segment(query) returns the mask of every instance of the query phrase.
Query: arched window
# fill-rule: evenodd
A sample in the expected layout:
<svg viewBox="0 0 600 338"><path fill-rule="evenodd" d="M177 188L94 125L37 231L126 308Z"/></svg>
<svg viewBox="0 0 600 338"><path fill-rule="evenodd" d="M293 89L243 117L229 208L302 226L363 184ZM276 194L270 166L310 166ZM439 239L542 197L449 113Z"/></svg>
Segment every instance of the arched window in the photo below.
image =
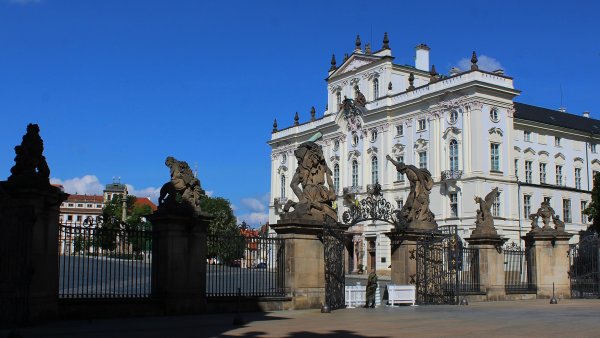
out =
<svg viewBox="0 0 600 338"><path fill-rule="evenodd" d="M358 187L358 162L355 160L353 160L352 165L352 186L354 187Z"/></svg>
<svg viewBox="0 0 600 338"><path fill-rule="evenodd" d="M281 187L280 196L281 198L285 198L286 184L286 179L284 175L281 175L280 181L281 183Z"/></svg>
<svg viewBox="0 0 600 338"><path fill-rule="evenodd" d="M339 176L340 172L339 168L339 164L336 163L334 166L333 177L334 175L333 179L334 187L333 187L336 194L338 193L339 189L339 182L340 178Z"/></svg>
<svg viewBox="0 0 600 338"><path fill-rule="evenodd" d="M459 159L458 152L458 145L457 141L454 139L450 141L449 146L450 171L457 171L459 170L459 166L458 157Z"/></svg>
<svg viewBox="0 0 600 338"><path fill-rule="evenodd" d="M379 82L377 78L376 77L373 81L373 96L374 100L377 100L379 96Z"/></svg>
<svg viewBox="0 0 600 338"><path fill-rule="evenodd" d="M378 183L378 161L377 156L373 156L372 158L371 165L371 174L372 172L371 183L373 184Z"/></svg>

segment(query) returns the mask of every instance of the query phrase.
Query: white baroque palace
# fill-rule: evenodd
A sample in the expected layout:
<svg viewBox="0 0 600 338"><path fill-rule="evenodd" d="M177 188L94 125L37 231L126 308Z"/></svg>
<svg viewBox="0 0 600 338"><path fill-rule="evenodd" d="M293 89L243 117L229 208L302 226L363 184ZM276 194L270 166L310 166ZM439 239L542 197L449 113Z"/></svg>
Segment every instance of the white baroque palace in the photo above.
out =
<svg viewBox="0 0 600 338"><path fill-rule="evenodd" d="M500 195L492 209L499 233L515 242L531 228L529 214L536 212L543 200L548 200L555 211L566 224L566 230L575 233L588 227L582 211L591 200L592 179L594 172L600 171L600 157L597 152L597 145L600 141L600 121L589 118L588 112L580 116L512 101L521 92L513 87L513 79L499 70L491 72L478 69L476 56L473 52L471 69L464 71L453 68L448 76L436 74L434 67L429 68L429 48L425 45L416 46L415 66L395 64L385 35L383 49L371 53L368 47L363 51L357 38L356 49L337 67L334 58L327 79L328 107L321 118L316 118L313 110L310 121L301 124L297 116L293 126L278 130L275 122L271 140L271 201L268 222L276 223L286 199L295 199L289 184L297 166L293 151L317 132L324 134L320 143L333 174L339 218L346 209L344 194L354 194L358 201L365 197L369 184L381 183L384 198L400 207L409 192L409 183L386 158L388 154L397 160L430 170L435 183L431 193L431 208L439 225L458 225L462 236L467 238L474 227L477 207L474 196L483 197L495 187L499 187ZM392 227L388 224L375 222L353 226L349 232L353 235L349 251L349 269L355 271L360 263L368 270L374 265L379 273L385 274L390 265L390 241L385 235ZM357 99L362 94L366 98L365 112L355 118L346 118L340 107L345 97Z"/></svg>

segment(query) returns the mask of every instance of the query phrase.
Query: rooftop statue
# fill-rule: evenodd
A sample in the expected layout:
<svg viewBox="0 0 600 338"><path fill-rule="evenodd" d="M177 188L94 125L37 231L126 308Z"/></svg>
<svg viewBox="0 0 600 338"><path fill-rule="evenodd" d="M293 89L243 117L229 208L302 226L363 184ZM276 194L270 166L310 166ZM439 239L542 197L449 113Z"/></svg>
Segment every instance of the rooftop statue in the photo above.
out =
<svg viewBox="0 0 600 338"><path fill-rule="evenodd" d="M324 222L327 216L337 222L337 213L332 207L336 197L335 192L327 187L333 187L332 174L325 161L322 148L311 139L311 140L301 144L294 152L298 165L290 184L291 188L298 199L298 202L288 200L283 209L284 213L280 216L282 220L292 220ZM289 210L293 207L293 211Z"/></svg>
<svg viewBox="0 0 600 338"><path fill-rule="evenodd" d="M398 172L405 174L410 183L410 192L399 214L401 224L405 224L409 228L423 230L431 230L437 228L434 215L429 208L430 202L429 196L433 185L433 181L430 172L426 169L422 169L393 160L388 154L386 157L396 168Z"/></svg>
<svg viewBox="0 0 600 338"><path fill-rule="evenodd" d="M551 231L564 232L565 230L565 226L563 221L561 221L559 216L555 215L555 211L553 209L547 201L543 201L540 207L535 214L530 214L529 217L532 222L531 223L532 227L531 232L547 232L545 231L553 232ZM542 219L543 227L540 227L538 223L540 217ZM554 228L551 227L550 222L554 223Z"/></svg>
<svg viewBox="0 0 600 338"><path fill-rule="evenodd" d="M491 210L493 204L495 200L499 195L498 188L496 187L482 199L481 197L475 196L475 202L479 204L479 208L477 211L476 223L476 227L473 232L473 236L482 236L486 235L497 236L497 232L494 226L493 216Z"/></svg>
<svg viewBox="0 0 600 338"><path fill-rule="evenodd" d="M23 136L21 144L15 147L15 164L11 169L11 175L8 179L8 181L29 185L50 185L49 180L50 170L43 154L44 147L43 142L39 134L40 130L38 124L28 124L26 134Z"/></svg>
<svg viewBox="0 0 600 338"><path fill-rule="evenodd" d="M179 161L170 156L166 159L165 164L170 170L171 179L161 187L159 199L158 200L159 204L158 209L167 213L188 214L196 216L200 215L200 197L204 194L204 190L201 188L200 181L196 178L186 161Z"/></svg>

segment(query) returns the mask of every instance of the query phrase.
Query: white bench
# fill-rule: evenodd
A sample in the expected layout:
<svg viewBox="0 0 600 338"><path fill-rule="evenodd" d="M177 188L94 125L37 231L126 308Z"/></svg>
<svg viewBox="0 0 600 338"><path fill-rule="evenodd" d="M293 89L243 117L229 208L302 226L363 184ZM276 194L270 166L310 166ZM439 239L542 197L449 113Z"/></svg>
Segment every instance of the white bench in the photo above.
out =
<svg viewBox="0 0 600 338"><path fill-rule="evenodd" d="M416 289L414 285L388 285L388 300L390 305L403 304L408 304L415 305L416 297Z"/></svg>
<svg viewBox="0 0 600 338"><path fill-rule="evenodd" d="M355 286L345 286L345 305L349 308L364 306L366 302L366 286L357 285Z"/></svg>

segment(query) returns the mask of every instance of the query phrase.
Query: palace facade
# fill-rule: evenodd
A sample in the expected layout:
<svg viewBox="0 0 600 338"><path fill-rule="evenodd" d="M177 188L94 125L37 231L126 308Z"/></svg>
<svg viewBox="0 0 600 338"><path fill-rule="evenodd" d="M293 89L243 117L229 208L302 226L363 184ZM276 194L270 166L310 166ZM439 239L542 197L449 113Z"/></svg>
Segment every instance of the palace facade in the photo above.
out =
<svg viewBox="0 0 600 338"><path fill-rule="evenodd" d="M268 222L275 224L287 199L296 199L289 185L297 165L293 150L319 131L324 136L319 140L332 173L340 221L346 207L343 196L353 195L358 201L365 197L371 184L381 183L384 198L400 208L409 191L409 183L386 158L388 154L397 160L429 170L435 183L430 195L431 208L439 225L458 225L461 236L468 237L474 227L478 206L474 201L475 196L483 197L497 186L500 193L492 208L498 232L516 243L531 228L529 214L536 212L542 201L547 200L566 225L566 231L575 233L587 227L587 221L582 212L591 201L592 177L600 168L600 157L596 149L600 140L600 121L590 118L588 113L576 115L560 110L543 108L513 101L521 92L514 87L513 80L501 70L487 71L479 69L474 51L469 70L452 69L448 75L437 74L434 65L429 65L429 46L417 45L414 65L395 64L386 34L382 48L372 53L369 46L363 50L358 36L355 49L339 66L333 57L327 80L327 108L318 119L313 108L310 120L301 123L297 114L292 126L279 130L275 121L271 141L271 200ZM349 269L355 271L360 263L368 270L374 265L379 273L387 273L390 265L390 241L385 235L393 226L385 223L357 224L348 230L353 236ZM362 114L348 117L341 108L346 97L364 105Z"/></svg>

